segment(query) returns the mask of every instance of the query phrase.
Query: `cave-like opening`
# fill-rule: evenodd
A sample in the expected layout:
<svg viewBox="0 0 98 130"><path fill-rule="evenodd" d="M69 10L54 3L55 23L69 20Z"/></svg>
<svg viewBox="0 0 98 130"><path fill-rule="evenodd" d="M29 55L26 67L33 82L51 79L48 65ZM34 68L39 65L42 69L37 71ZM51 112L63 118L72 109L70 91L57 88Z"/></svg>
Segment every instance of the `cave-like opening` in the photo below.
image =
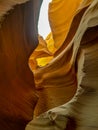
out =
<svg viewBox="0 0 98 130"><path fill-rule="evenodd" d="M48 18L48 6L50 1L51 3L51 0L43 0L42 6L41 7L39 19L38 24L38 31L41 36L43 36L43 38L47 38L46 37L50 32L50 28Z"/></svg>

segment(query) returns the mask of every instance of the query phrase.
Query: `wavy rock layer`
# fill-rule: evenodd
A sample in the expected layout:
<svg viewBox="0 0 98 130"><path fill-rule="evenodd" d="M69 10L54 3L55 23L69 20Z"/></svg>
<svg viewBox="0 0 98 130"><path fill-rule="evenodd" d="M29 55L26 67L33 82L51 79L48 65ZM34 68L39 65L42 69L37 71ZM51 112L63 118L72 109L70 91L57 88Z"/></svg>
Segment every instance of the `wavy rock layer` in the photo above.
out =
<svg viewBox="0 0 98 130"><path fill-rule="evenodd" d="M0 29L0 81L0 130L24 130L26 123L32 119L33 118L33 114L34 108L38 99L38 97L35 90L34 78L33 74L29 68L28 63L29 56L30 56L32 51L34 50L38 43L38 36L37 27L38 17L41 1L37 0L31 0L28 2L16 6L15 5L13 10L9 11L9 13L5 18ZM1 12L1 7L5 7L4 4L5 3L10 6L11 2L13 3L12 1L0 0L0 10ZM18 0L18 3L22 2ZM17 4L17 1L13 1L16 2Z"/></svg>
<svg viewBox="0 0 98 130"><path fill-rule="evenodd" d="M93 1L86 0L88 1L83 1L83 3L81 4L79 9L74 17L67 36L64 43L63 44L56 54L54 58L49 64L44 67L36 69L34 73L35 77L36 86L39 92L44 92L40 94L45 98L43 98L39 101L45 104L43 105L47 107L46 108L37 106L36 111L40 113L45 110L49 109L49 108L64 102L66 103L63 105L50 110L42 114L33 120L27 125L26 130L65 130L98 130L98 100L97 102L98 96L98 0L91 0ZM76 94L75 92L76 89Z"/></svg>
<svg viewBox="0 0 98 130"><path fill-rule="evenodd" d="M82 3L81 5L77 6L77 11L73 13L70 13L71 19L71 21L69 17L68 21L65 17L64 20L62 16L62 19L66 22L63 22L59 28L61 28L61 31L65 26L67 21L72 22L71 27L70 25L69 27L70 23L67 28L70 28L70 30L66 30L68 34L64 42L60 48L53 53L53 50L52 52L52 56L53 60L47 65L43 67L36 67L34 71L35 82L36 84L36 88L38 92L40 98L35 109L35 115L38 115L50 109L51 108L55 107L69 101L74 95L76 91L77 87L77 82L76 71L72 61L73 53L73 44L71 41L73 38L76 32L82 17L88 6L89 5L87 4L91 2L86 2L85 4ZM53 7L52 9L51 7L49 12L51 12L49 15L51 15L52 12L53 11L51 10L56 11L54 16L56 15L58 10L55 10L56 9L61 9L60 7L64 6L62 3L61 6L53 1ZM56 30L55 28L59 26L59 23L51 19L51 25L55 25L55 27L52 29ZM33 55L30 57L36 59L41 57L40 55L36 56L33 52ZM44 56L45 48L46 47L43 47L41 52L41 56L43 54ZM54 39L54 46L57 44ZM61 40L63 40L65 38L61 36ZM37 50L34 51L40 52L37 47ZM56 32L60 33L60 29ZM55 35L57 39L58 37L59 39L58 35ZM60 3L65 2L63 1L59 1ZM51 41L52 42L50 38L49 45ZM46 61L48 58L49 57L46 57ZM72 4L72 2L70 6L71 8ZM62 33L66 34L63 32L61 32L62 35ZM76 11L76 7L75 5L75 9ZM60 19L61 19L61 15L60 15ZM32 58L31 61L33 61ZM59 17L59 16L55 16L58 17ZM46 41L47 43L47 38ZM34 68L33 66L32 69ZM72 20L73 18L73 22ZM77 4L77 1L76 2ZM52 6L52 3L51 4ZM67 9L67 6L66 7ZM64 10L63 11L64 13ZM74 15L76 16L73 16Z"/></svg>

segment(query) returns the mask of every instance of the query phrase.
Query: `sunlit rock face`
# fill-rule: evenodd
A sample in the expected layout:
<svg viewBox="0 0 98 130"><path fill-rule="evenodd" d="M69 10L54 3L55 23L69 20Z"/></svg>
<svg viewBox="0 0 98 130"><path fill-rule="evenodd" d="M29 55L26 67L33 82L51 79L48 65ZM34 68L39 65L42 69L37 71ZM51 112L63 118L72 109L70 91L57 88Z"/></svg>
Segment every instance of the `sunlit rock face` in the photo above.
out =
<svg viewBox="0 0 98 130"><path fill-rule="evenodd" d="M35 82L37 90L39 93L39 100L35 109L35 114L39 116L33 120L27 125L26 130L66 130L98 130L98 100L97 102L98 96L98 0L85 0L80 4L79 4L75 12L71 17L71 23L67 32L63 43L60 43L60 48L56 50L53 54L53 59L47 65L43 67L37 66L34 71ZM51 14L54 9L59 9L59 5L57 3L55 7L50 10ZM53 23L51 18L50 19L51 28ZM60 3L65 2L61 0L58 0ZM55 27L51 29L53 30L55 34ZM56 39L53 39L54 45ZM57 1L53 0L53 4ZM48 109L49 111L42 113ZM54 33L52 37L54 38ZM57 106L61 104L64 105ZM59 107L52 108L56 106ZM44 114L39 115L40 113ZM56 17L54 14L54 18Z"/></svg>
<svg viewBox="0 0 98 130"><path fill-rule="evenodd" d="M52 32L47 36L46 40L42 42L39 37L39 43L40 43L38 47L35 51L31 56L30 61L32 70L34 70L34 74L36 86L36 88L38 92L40 98L35 109L35 115L38 115L50 109L51 108L55 107L69 101L74 95L76 91L77 87L77 81L75 69L71 60L73 51L73 47L69 47L66 51L66 47L70 42L75 33L81 18L85 10L84 8L74 21L71 28L70 33L69 31L72 21L72 20L74 16L80 9L79 9L81 1L77 0L67 1L69 2L58 0L60 1L57 1L53 0L49 5L49 19ZM43 66L44 62L51 61L49 60L53 59L50 63L43 67L39 67L41 65ZM41 49L40 47L45 41L47 45L46 48L44 45ZM69 8L73 9L68 13ZM38 59L41 58L43 57L46 59ZM37 52L37 54L39 53L41 55L36 55ZM47 53L47 57L46 54L46 52ZM75 11L78 10L77 12ZM52 45L52 50L51 48ZM49 53L47 50L48 49Z"/></svg>
<svg viewBox="0 0 98 130"><path fill-rule="evenodd" d="M1 27L0 28L0 130L24 130L25 126L29 120L30 121L33 117L33 113L38 97L36 93L33 74L30 69L28 65L28 61L29 57L38 44L38 36L37 25L40 6L42 1L36 0L7 0L9 1L4 0L0 0L0 23ZM11 8L14 7L13 9Z"/></svg>

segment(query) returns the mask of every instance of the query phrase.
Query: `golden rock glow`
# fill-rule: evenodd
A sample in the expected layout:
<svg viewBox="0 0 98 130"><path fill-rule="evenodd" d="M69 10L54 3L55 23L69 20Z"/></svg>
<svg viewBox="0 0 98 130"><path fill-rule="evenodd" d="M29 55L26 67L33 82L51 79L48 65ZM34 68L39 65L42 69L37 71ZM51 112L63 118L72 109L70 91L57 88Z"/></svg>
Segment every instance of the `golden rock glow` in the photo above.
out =
<svg viewBox="0 0 98 130"><path fill-rule="evenodd" d="M66 37L68 32L73 18L81 2L81 0L75 0L67 1L67 2L64 0L53 0L49 5L49 20L52 32L53 33L51 33L47 36L45 40L40 37L39 38L39 44L35 51L35 53L34 51L30 58L30 65L33 70L37 68L36 67L40 66L44 66L48 64L53 58L54 53L58 50L63 43ZM72 10L69 10L70 9Z"/></svg>

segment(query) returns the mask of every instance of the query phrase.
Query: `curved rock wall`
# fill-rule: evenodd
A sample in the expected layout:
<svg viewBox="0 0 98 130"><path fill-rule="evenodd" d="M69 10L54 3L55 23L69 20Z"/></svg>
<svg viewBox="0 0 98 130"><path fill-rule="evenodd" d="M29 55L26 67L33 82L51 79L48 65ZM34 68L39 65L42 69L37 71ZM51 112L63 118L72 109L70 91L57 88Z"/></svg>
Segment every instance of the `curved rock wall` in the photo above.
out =
<svg viewBox="0 0 98 130"><path fill-rule="evenodd" d="M58 49L54 55L54 56L53 60L43 67L38 67L34 72L36 86L37 90L41 93L43 97L40 101L39 106L36 107L35 110L37 109L37 114L41 113L45 110L49 110L44 113L40 115L29 123L26 128L26 130L33 130L31 129L38 130L97 130L98 128L98 92L98 36L98 0L84 0L81 4L74 17L66 38L60 49ZM44 103L43 110L40 106ZM49 109L57 105L57 107L52 109ZM64 103L63 105L59 106L60 103ZM45 95L45 99L44 97L43 95Z"/></svg>
<svg viewBox="0 0 98 130"><path fill-rule="evenodd" d="M40 6L42 1L36 0L31 0L23 4L20 2L25 2L20 0L16 1L10 1L3 0L5 1L0 0L0 11L2 12L1 10L10 7L14 2L14 8L11 10L3 10L4 12L9 11L4 16L0 30L0 130L24 130L25 126L29 120L30 121L33 117L33 112L38 99L38 95L36 93L34 79L33 73L31 71L28 65L28 61L29 57L34 49L35 49L38 43L38 32L37 28L38 18ZM16 3L21 4L19 5L15 5Z"/></svg>

